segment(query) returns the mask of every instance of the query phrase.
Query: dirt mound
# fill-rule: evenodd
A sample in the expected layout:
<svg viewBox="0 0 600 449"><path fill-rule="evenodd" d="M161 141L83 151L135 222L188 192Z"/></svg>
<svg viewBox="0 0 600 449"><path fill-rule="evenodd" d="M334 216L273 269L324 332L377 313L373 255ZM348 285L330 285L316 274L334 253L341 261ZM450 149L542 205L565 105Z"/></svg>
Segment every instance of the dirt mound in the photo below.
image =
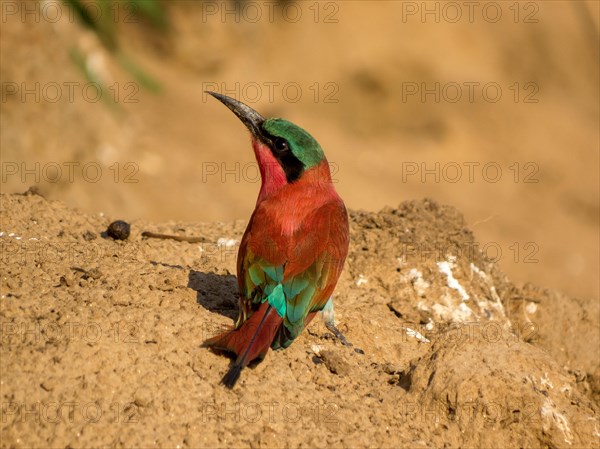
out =
<svg viewBox="0 0 600 449"><path fill-rule="evenodd" d="M153 223L134 220L128 241L116 241L101 234L115 217L84 214L32 193L1 196L2 227L0 236L2 275L1 325L2 387L2 447L289 447L598 447L599 341L598 305L592 300L574 299L529 285L516 286L481 253L460 212L429 200L408 202L376 213L351 212L351 251L335 295L337 324L355 347L341 346L317 319L288 350L269 353L264 362L245 372L232 392L217 384L230 360L199 347L200 342L230 323L236 312L235 257L245 223ZM195 244L142 238L142 230L203 237L204 242Z"/></svg>
<svg viewBox="0 0 600 449"><path fill-rule="evenodd" d="M117 30L121 51L164 88L156 94L142 86L102 44L102 40L75 18L65 2L21 0L8 2L2 11L0 140L2 193L20 193L35 183L46 196L91 214L101 211L126 219L227 221L250 215L261 178L244 128L228 110L202 92L211 89L240 99L267 117L284 117L308 130L323 147L332 166L338 192L350 208L376 211L405 199L431 197L460 209L479 241L513 280L527 281L598 300L600 202L598 160L599 85L598 46L600 3L596 1L495 2L489 7L500 12L499 22L486 20L487 3L435 2L427 14L426 2L366 2L162 1L170 30L160 34L124 6L104 13L109 28ZM443 11L459 11L460 21L450 21ZM99 79L107 86L100 95L91 82ZM288 9L302 13L297 21L285 16ZM83 60L76 64L72 56L79 51ZM260 12L260 20L252 20L252 12Z"/></svg>

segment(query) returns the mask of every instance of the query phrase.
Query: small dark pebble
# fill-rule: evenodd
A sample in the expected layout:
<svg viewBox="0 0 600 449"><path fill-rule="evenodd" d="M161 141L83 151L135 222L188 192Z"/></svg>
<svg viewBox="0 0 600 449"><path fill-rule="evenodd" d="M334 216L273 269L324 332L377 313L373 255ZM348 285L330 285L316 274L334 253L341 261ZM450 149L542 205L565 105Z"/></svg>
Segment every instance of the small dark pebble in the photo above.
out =
<svg viewBox="0 0 600 449"><path fill-rule="evenodd" d="M130 226L127 222L120 220L112 222L109 226L107 230L107 235L117 240L125 240L129 237L130 233Z"/></svg>
<svg viewBox="0 0 600 449"><path fill-rule="evenodd" d="M78 267L71 267L72 270L78 272L82 273L81 279L85 280L89 279L93 279L96 280L101 278L102 276L102 272L97 268L93 268L89 270L86 270L82 268Z"/></svg>
<svg viewBox="0 0 600 449"><path fill-rule="evenodd" d="M57 287L61 287L65 286L69 287L72 286L72 279L69 277L65 276L61 276L59 280L59 285L55 286Z"/></svg>

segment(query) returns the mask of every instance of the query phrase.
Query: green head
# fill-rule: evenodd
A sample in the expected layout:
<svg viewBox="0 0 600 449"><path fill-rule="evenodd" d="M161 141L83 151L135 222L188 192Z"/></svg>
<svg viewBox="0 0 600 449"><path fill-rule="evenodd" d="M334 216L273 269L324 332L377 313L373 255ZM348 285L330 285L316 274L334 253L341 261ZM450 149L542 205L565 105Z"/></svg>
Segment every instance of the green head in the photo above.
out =
<svg viewBox="0 0 600 449"><path fill-rule="evenodd" d="M293 123L279 118L265 119L253 109L238 101L224 95L213 92L207 92L224 104L237 115L250 131L254 137L267 146L286 174L287 182L291 183L299 179L303 172L317 165L325 159L324 153L317 141L306 131Z"/></svg>

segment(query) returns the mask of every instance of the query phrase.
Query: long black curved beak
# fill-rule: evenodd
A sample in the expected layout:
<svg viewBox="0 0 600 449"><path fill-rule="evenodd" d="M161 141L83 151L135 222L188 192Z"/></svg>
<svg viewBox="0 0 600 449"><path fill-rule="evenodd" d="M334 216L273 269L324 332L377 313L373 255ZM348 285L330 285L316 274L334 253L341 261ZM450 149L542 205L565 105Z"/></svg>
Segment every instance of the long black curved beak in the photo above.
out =
<svg viewBox="0 0 600 449"><path fill-rule="evenodd" d="M237 100L216 92L208 91L204 91L211 95L228 107L242 121L252 134L255 137L261 139L262 137L262 125L265 120L258 112L241 102Z"/></svg>

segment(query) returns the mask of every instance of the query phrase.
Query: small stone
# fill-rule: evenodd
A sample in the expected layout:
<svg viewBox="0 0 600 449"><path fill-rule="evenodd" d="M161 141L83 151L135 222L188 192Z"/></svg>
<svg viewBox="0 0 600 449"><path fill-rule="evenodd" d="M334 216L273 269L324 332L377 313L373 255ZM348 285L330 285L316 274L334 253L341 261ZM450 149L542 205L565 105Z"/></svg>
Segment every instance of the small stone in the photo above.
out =
<svg viewBox="0 0 600 449"><path fill-rule="evenodd" d="M89 241L93 240L97 238L96 234L88 230L82 234L84 240Z"/></svg>
<svg viewBox="0 0 600 449"><path fill-rule="evenodd" d="M152 403L153 399L153 395L151 390L146 387L140 387L135 391L134 396L134 404L139 407L145 407Z"/></svg>
<svg viewBox="0 0 600 449"><path fill-rule="evenodd" d="M71 287L73 284L73 279L72 275L63 275L65 276L61 276L59 280L59 286L64 286Z"/></svg>
<svg viewBox="0 0 600 449"><path fill-rule="evenodd" d="M350 366L338 352L330 350L321 350L320 353L320 357L329 371L340 376L345 376L349 374L350 370Z"/></svg>
<svg viewBox="0 0 600 449"><path fill-rule="evenodd" d="M130 233L130 227L129 223L121 220L113 221L109 226L107 230L107 235L117 240L125 240L129 237Z"/></svg>

